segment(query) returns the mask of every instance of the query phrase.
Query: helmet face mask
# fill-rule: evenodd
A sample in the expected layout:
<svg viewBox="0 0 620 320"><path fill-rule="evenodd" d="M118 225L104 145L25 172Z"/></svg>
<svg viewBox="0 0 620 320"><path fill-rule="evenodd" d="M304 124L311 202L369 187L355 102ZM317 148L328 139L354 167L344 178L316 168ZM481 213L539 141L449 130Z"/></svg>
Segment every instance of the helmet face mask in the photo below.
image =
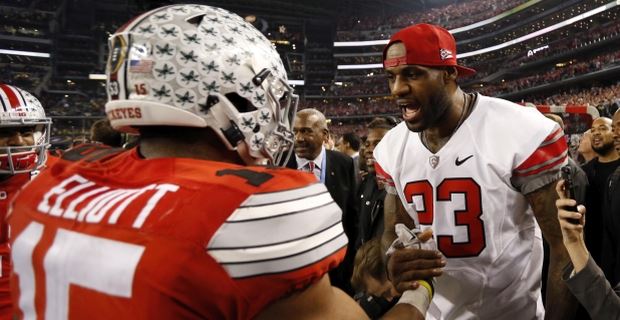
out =
<svg viewBox="0 0 620 320"><path fill-rule="evenodd" d="M47 149L49 146L51 127L51 119L46 117L43 109L39 101L29 93L16 87L8 85L0 84L0 101L2 105L0 112L0 136L4 136L0 140L5 142L0 146L0 175L11 175L31 172L40 168L45 164L47 157ZM32 134L33 145L11 146L6 137L18 132L24 136ZM32 132L27 134L23 132Z"/></svg>
<svg viewBox="0 0 620 320"><path fill-rule="evenodd" d="M140 126L153 125L194 127L210 127L216 132L228 149L248 153L241 155L242 159L250 158L257 162L267 160L272 163L279 163L291 153L293 141L292 126L298 99L287 82L286 72L278 54L270 42L257 30L238 16L222 9L201 5L172 5L147 12L128 23L110 38L110 54L106 70L109 101L106 105L106 112L113 127L119 131L138 133ZM237 148L239 143L245 143L248 148Z"/></svg>

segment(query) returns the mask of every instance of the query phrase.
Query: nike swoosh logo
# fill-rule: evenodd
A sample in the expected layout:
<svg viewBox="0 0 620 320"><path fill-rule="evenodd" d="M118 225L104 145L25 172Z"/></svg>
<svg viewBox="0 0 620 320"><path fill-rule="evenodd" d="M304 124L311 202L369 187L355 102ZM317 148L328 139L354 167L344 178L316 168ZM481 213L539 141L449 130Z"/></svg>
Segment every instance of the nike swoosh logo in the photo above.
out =
<svg viewBox="0 0 620 320"><path fill-rule="evenodd" d="M458 166L462 165L465 162L469 159L473 157L473 155L471 155L467 157L461 160L460 161L457 155L457 158L455 160L455 165Z"/></svg>

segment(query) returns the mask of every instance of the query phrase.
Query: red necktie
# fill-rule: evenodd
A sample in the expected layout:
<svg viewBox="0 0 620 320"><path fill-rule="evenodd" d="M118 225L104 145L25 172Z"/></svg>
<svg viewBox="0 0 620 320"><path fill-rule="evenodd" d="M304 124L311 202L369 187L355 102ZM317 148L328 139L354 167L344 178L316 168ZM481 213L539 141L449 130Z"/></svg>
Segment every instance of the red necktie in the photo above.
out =
<svg viewBox="0 0 620 320"><path fill-rule="evenodd" d="M309 172L313 173L314 172L315 164L313 161L310 161L308 164Z"/></svg>

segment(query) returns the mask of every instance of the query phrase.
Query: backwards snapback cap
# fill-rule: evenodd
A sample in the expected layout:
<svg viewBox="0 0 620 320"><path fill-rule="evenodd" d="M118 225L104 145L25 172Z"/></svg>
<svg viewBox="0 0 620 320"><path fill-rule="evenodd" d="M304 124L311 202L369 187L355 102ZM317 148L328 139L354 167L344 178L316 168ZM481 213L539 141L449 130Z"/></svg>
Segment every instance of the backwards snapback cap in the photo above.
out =
<svg viewBox="0 0 620 320"><path fill-rule="evenodd" d="M436 67L451 66L457 68L459 76L470 76L477 72L473 69L458 65L456 59L456 45L454 37L445 29L436 25L426 24L416 24L403 29L393 35L383 51L383 62L384 68L406 64ZM397 43L402 43L404 46L392 46Z"/></svg>

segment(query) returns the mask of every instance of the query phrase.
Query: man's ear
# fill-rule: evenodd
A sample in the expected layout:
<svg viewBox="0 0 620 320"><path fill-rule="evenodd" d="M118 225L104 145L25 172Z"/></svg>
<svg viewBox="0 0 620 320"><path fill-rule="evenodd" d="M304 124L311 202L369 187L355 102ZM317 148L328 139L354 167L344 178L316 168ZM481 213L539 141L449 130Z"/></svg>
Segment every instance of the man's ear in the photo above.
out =
<svg viewBox="0 0 620 320"><path fill-rule="evenodd" d="M456 81L456 80L458 77L458 70L454 67L447 67L443 70L445 70L445 80L451 80Z"/></svg>

